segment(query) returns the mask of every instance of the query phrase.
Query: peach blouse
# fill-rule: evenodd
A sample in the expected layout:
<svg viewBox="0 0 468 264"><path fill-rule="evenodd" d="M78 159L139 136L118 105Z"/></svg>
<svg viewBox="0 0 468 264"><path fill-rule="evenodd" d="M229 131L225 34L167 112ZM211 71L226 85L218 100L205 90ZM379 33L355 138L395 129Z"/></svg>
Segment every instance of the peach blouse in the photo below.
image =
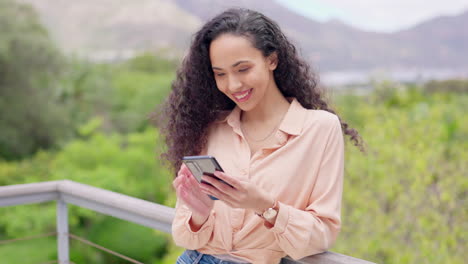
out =
<svg viewBox="0 0 468 264"><path fill-rule="evenodd" d="M213 123L209 130L207 145L200 155L214 155L227 175L249 180L270 193L278 200L279 210L274 227L268 227L264 220L248 209L232 208L220 201L216 201L208 219L197 232L193 232L189 224L191 212L184 204L177 201L175 217L172 224L172 234L176 245L189 249L195 249L204 254L227 254L250 263L279 263L281 258L288 255L295 260L325 251L334 243L340 230L341 221L340 216L343 182L344 162L344 142L340 123L337 116L326 111L304 109L296 98L287 98L292 102L275 135L276 144L258 151L251 157L249 146L240 128L240 108L236 107L224 118Z"/></svg>

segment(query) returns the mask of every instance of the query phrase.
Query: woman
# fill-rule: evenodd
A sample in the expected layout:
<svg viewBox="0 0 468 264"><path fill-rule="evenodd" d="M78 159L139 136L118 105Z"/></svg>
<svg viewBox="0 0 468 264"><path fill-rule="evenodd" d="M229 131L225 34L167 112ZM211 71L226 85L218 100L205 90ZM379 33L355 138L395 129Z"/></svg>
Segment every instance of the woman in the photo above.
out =
<svg viewBox="0 0 468 264"><path fill-rule="evenodd" d="M294 259L298 259L325 251L333 244L340 230L340 213L343 178L344 145L342 133L348 134L357 146L361 146L359 134L338 118L325 102L306 63L299 59L294 46L289 42L276 23L258 12L245 9L230 9L217 16L203 26L195 35L189 51L180 68L163 112L166 122L162 128L169 150L163 155L179 173L173 183L177 197L176 212L172 227L172 235L176 244L187 249L179 258L177 263L279 263L282 257L288 255ZM225 173L217 172L216 176L233 186L229 186L209 176L202 178L213 185L200 184L181 162L182 156L207 155L215 156ZM212 201L208 195L216 196L220 201Z"/></svg>

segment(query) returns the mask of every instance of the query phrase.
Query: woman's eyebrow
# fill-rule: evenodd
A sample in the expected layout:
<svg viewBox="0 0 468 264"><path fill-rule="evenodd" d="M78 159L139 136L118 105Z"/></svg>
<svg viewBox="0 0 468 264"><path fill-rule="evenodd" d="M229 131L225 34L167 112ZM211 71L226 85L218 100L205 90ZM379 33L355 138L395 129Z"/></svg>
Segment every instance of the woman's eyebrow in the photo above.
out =
<svg viewBox="0 0 468 264"><path fill-rule="evenodd" d="M251 61L246 60L242 60L240 61L239 61L235 63L232 65L231 66L231 67L235 67L242 63L249 62ZM218 70L222 70L222 68L216 67L212 67L212 69Z"/></svg>

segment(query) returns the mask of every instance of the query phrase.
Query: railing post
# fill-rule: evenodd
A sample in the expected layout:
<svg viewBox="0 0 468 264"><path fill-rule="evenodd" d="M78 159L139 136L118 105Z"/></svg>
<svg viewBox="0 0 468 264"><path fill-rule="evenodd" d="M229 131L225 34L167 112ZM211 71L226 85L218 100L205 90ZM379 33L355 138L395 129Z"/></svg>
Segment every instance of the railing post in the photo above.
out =
<svg viewBox="0 0 468 264"><path fill-rule="evenodd" d="M69 264L69 239L68 234L69 230L68 229L68 214L67 205L63 199L60 196L57 202L57 234L58 254L58 258L59 264Z"/></svg>

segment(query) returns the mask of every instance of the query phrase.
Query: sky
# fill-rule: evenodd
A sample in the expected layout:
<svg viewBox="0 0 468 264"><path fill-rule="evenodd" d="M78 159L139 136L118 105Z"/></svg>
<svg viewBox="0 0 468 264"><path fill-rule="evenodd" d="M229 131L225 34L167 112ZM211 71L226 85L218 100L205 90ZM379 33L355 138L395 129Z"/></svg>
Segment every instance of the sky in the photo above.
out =
<svg viewBox="0 0 468 264"><path fill-rule="evenodd" d="M411 27L422 22L440 15L457 15L468 10L468 0L275 0L278 2L299 13L318 21L324 22L333 19L338 19L357 28L369 31L386 32L393 32Z"/></svg>

